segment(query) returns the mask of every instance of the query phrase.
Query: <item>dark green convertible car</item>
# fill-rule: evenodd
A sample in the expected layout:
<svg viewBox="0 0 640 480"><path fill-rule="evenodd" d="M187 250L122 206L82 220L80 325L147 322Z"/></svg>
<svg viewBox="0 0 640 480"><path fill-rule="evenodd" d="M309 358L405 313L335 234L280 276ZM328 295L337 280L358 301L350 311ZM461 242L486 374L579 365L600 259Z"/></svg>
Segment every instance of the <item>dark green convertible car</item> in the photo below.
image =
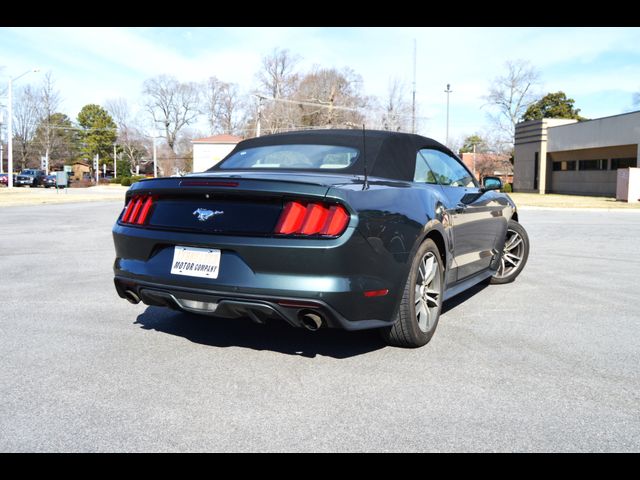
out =
<svg viewBox="0 0 640 480"><path fill-rule="evenodd" d="M434 140L412 134L365 130L319 130L285 133L244 140L223 160L204 173L144 180L132 186L127 193L125 206L113 228L116 256L114 267L116 292L134 304L140 302L218 317L248 317L261 324L275 318L311 330L327 327L351 330L378 329L389 344L414 348L428 343L435 331L444 301L480 282L505 283L515 280L527 261L529 245L527 233L518 222L518 210L508 195L500 193L501 179L487 176L481 185L452 151Z"/></svg>

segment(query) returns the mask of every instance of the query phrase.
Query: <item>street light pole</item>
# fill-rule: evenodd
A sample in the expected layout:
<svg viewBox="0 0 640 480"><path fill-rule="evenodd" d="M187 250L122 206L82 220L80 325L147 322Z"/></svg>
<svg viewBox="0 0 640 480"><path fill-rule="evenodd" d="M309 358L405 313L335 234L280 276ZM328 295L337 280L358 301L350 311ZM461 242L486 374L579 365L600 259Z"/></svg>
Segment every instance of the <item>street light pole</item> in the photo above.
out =
<svg viewBox="0 0 640 480"><path fill-rule="evenodd" d="M261 133L261 127L263 100L265 97L258 95L258 100L259 100L257 116L256 129L256 137L260 137Z"/></svg>
<svg viewBox="0 0 640 480"><path fill-rule="evenodd" d="M153 156L154 174L154 178L157 178L157 154L156 141L156 137L153 137Z"/></svg>
<svg viewBox="0 0 640 480"><path fill-rule="evenodd" d="M473 173L476 178L477 178L476 167L476 144L474 141L473 146Z"/></svg>
<svg viewBox="0 0 640 480"><path fill-rule="evenodd" d="M12 140L13 124L12 92L13 80L10 76L8 86L8 133L8 146L7 157L8 165L7 169L8 173L7 178L7 187L12 190L13 186L13 144Z"/></svg>
<svg viewBox="0 0 640 480"><path fill-rule="evenodd" d="M416 132L415 126L416 114L416 71L417 45L415 37L414 39L413 63L413 82L412 87L413 85L412 92L412 133L415 134Z"/></svg>
<svg viewBox="0 0 640 480"><path fill-rule="evenodd" d="M446 136L445 145L447 145L448 147L449 141L449 104L450 106L449 97L451 92L452 94L452 90L450 88L450 84L447 84L447 88L446 88L445 92L447 95L447 104L446 125Z"/></svg>
<svg viewBox="0 0 640 480"><path fill-rule="evenodd" d="M31 69L14 78L9 76L8 89L8 140L8 168L7 185L9 189L13 188L13 112L12 98L13 82L31 72L38 72L38 69Z"/></svg>

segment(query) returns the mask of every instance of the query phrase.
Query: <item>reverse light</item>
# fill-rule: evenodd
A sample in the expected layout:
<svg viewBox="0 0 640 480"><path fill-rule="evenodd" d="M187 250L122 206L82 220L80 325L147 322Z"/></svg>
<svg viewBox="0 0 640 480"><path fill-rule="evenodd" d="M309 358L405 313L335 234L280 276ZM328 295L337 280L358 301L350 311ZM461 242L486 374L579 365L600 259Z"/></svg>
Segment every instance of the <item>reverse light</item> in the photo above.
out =
<svg viewBox="0 0 640 480"><path fill-rule="evenodd" d="M342 234L348 225L350 217L348 213L344 207L340 205L330 205L318 202L306 203L295 201L291 201L286 203L275 228L275 233L282 235L302 235L306 236L317 235L336 237Z"/></svg>
<svg viewBox="0 0 640 480"><path fill-rule="evenodd" d="M125 209L121 222L124 223L129 224L144 225L153 206L153 197L150 195L136 195L131 198Z"/></svg>

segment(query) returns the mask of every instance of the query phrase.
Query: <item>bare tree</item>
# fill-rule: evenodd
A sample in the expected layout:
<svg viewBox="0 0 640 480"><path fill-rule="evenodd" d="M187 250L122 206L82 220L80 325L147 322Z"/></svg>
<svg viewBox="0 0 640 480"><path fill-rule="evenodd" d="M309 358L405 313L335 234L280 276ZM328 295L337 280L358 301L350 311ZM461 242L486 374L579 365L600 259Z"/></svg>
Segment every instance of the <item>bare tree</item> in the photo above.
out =
<svg viewBox="0 0 640 480"><path fill-rule="evenodd" d="M389 81L387 97L383 108L382 123L382 129L393 131L410 131L411 125L411 104L407 98L406 87L404 83L399 78L394 78Z"/></svg>
<svg viewBox="0 0 640 480"><path fill-rule="evenodd" d="M117 145L120 157L125 159L131 174L135 173L136 167L141 168L147 155L146 140L141 128L137 126L132 117L129 105L126 99L122 98L108 100L105 104L105 107L112 117L118 126L118 130Z"/></svg>
<svg viewBox="0 0 640 480"><path fill-rule="evenodd" d="M246 119L244 110L245 102L237 84L224 82L215 77L211 77L205 85L206 113L211 133L216 133L237 134L241 133Z"/></svg>
<svg viewBox="0 0 640 480"><path fill-rule="evenodd" d="M56 127L60 127L53 124L54 115L58 110L61 101L60 92L55 89L55 83L51 70L45 74L37 101L38 115L41 120L40 130L39 135L41 154L49 158L51 153L57 146L63 136L57 135Z"/></svg>
<svg viewBox="0 0 640 480"><path fill-rule="evenodd" d="M522 60L506 61L505 66L507 70L506 74L495 78L485 99L488 104L496 109L497 113L489 116L495 127L499 130L513 143L515 125L519 122L529 105L540 98L540 94L535 90L539 83L539 73L529 62Z"/></svg>
<svg viewBox="0 0 640 480"><path fill-rule="evenodd" d="M335 69L325 69L315 66L312 71L303 77L295 94L296 99L303 101L299 105L300 125L307 126L325 126L329 128L341 126L354 126L361 125L364 117L360 110L368 106L369 100L361 94L360 89L362 82L362 78L349 68L339 71ZM313 103L319 106L304 105L307 103Z"/></svg>
<svg viewBox="0 0 640 480"><path fill-rule="evenodd" d="M300 61L300 57L292 54L286 49L280 49L276 48L269 54L262 58L262 70L257 73L259 84L262 91L273 98L289 97L295 89L299 77L295 70L296 65Z"/></svg>
<svg viewBox="0 0 640 480"><path fill-rule="evenodd" d="M4 100L6 96L7 92L7 88L6 82L3 81L0 85L0 107L4 107ZM4 66L0 66L0 77L4 77L3 71L4 73L5 68Z"/></svg>
<svg viewBox="0 0 640 480"><path fill-rule="evenodd" d="M206 82L204 86L205 108L205 112L211 133L217 132L219 128L219 121L218 119L221 100L225 83L213 75Z"/></svg>
<svg viewBox="0 0 640 480"><path fill-rule="evenodd" d="M227 83L222 90L221 95L218 116L221 133L232 134L242 133L240 131L245 119L244 110L243 112L244 103L243 99L236 84Z"/></svg>
<svg viewBox="0 0 640 480"><path fill-rule="evenodd" d="M29 85L28 85L19 90L13 109L14 122L13 125L13 135L14 143L17 147L21 169L25 168L29 159L31 151L31 143L37 128L39 117L39 94Z"/></svg>
<svg viewBox="0 0 640 480"><path fill-rule="evenodd" d="M146 97L145 107L152 117L154 124L163 131L169 148L175 153L174 147L179 133L185 127L196 121L201 112L199 107L200 99L200 87L192 82L181 83L174 76L161 75L145 81L143 85L143 93Z"/></svg>

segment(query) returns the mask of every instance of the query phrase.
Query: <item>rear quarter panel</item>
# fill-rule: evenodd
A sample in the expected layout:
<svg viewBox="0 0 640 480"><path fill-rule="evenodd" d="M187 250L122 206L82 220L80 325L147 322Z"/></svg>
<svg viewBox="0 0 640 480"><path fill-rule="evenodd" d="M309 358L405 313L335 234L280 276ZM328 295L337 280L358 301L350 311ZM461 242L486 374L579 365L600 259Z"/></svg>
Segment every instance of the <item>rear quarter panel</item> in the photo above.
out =
<svg viewBox="0 0 640 480"><path fill-rule="evenodd" d="M395 291L399 304L414 253L427 235L432 231L438 231L447 245L444 252L448 259L448 232L441 213L445 211L440 207L442 203L441 192L434 188L417 186L409 182L397 182L380 179L370 179L368 188L363 190L362 182L331 188L327 194L328 198L341 199L356 211L359 219L358 230L371 247L366 260L366 268L375 276L389 279L392 284L397 286Z"/></svg>

